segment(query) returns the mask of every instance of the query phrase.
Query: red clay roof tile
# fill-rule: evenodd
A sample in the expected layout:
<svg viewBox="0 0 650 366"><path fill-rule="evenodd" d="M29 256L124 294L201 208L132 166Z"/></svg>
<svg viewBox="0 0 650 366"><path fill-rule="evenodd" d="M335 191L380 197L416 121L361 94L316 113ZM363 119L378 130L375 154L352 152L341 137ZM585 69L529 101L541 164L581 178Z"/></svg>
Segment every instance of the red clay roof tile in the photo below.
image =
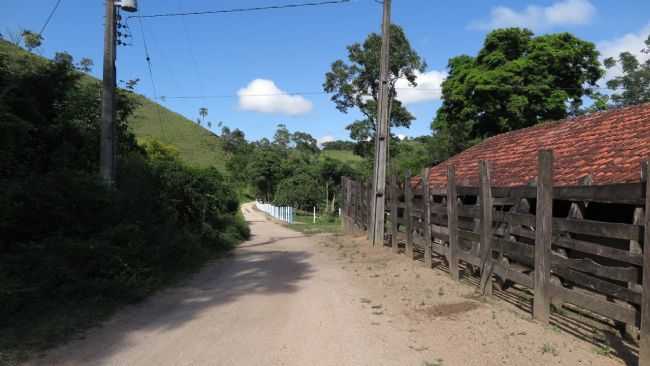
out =
<svg viewBox="0 0 650 366"><path fill-rule="evenodd" d="M488 160L491 165L492 185L497 186L508 186L525 185L533 182L537 174L537 151L551 148L554 152L554 183L559 186L578 185L585 176L591 175L594 185L635 182L640 181L640 168L643 161L650 159L650 102L642 105L610 110L561 121L547 122L531 127L494 136L435 166L431 170L429 178L430 185L434 187L446 187L447 166L451 164L455 165L457 181L462 185L478 185L478 160Z"/></svg>

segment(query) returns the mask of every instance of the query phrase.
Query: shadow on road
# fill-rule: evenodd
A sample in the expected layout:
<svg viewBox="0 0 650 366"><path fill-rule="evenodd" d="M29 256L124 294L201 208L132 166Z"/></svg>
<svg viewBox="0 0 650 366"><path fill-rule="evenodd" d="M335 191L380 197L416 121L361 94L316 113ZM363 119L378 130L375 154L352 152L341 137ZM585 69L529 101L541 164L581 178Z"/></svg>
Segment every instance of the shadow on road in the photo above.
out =
<svg viewBox="0 0 650 366"><path fill-rule="evenodd" d="M54 352L54 360L41 361L47 364L96 364L105 362L108 358L133 345L129 335L141 332L151 332L162 333L180 327L194 319L204 311L211 310L249 295L273 295L298 291L298 284L309 277L314 270L308 260L311 254L300 250L287 250L286 245L280 248L273 248L268 245L287 239L296 242L297 247L304 236L298 234L292 236L273 237L265 241L253 240L242 245L232 256L210 263L186 282L160 292L141 304L122 310L117 316L97 330L87 340L75 341Z"/></svg>

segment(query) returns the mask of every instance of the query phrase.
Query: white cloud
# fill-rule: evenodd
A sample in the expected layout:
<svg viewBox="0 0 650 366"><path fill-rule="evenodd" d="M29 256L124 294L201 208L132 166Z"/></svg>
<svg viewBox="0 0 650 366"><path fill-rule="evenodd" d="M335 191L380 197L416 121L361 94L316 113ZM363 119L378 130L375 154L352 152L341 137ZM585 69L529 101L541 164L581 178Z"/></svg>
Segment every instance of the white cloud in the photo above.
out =
<svg viewBox="0 0 650 366"><path fill-rule="evenodd" d="M441 85L447 75L446 72L433 70L425 73L416 72L417 79L416 80L417 86L413 87L409 84L408 80L402 78L397 81L395 85L397 93L397 97L403 104L409 104L440 99L441 95Z"/></svg>
<svg viewBox="0 0 650 366"><path fill-rule="evenodd" d="M397 138L400 140L404 140L406 137L406 135L402 134L397 134Z"/></svg>
<svg viewBox="0 0 650 366"><path fill-rule="evenodd" d="M477 21L470 24L470 28L489 30L497 28L512 27L523 27L535 30L541 30L559 26L576 25L582 25L589 24L596 14L596 9L589 0L561 0L551 5L543 7L542 6L530 5L520 11L504 6L499 6L492 9L489 20L485 21Z"/></svg>
<svg viewBox="0 0 650 366"><path fill-rule="evenodd" d="M327 142L332 142L336 140L335 137L334 137L330 135L325 135L327 136L323 136L317 140L318 142L318 146L321 147L322 147L323 144Z"/></svg>
<svg viewBox="0 0 650 366"><path fill-rule="evenodd" d="M290 95L278 88L273 81L264 79L255 79L246 86L238 91L240 109L264 113L281 114L294 116L307 113L311 110L313 106L311 102L303 97L298 95Z"/></svg>
<svg viewBox="0 0 650 366"><path fill-rule="evenodd" d="M635 56L640 62L644 62L650 58L650 54L641 53L641 50L645 48L644 42L650 34L650 22L638 32L634 33L629 33L615 39L598 42L597 47L601 54L601 61L609 57L614 57L616 60L621 52L629 52ZM603 79L608 80L621 75L622 71L619 64L608 70Z"/></svg>

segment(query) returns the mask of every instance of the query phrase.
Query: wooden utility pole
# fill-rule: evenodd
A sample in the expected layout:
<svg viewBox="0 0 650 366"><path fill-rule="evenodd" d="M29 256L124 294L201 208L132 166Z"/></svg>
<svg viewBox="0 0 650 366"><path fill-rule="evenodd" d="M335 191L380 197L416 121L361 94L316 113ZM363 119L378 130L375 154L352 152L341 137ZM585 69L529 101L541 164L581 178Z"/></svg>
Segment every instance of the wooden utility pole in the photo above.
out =
<svg viewBox="0 0 650 366"><path fill-rule="evenodd" d="M375 161L373 177L371 212L372 217L370 230L372 246L383 246L383 242L385 221L384 213L385 209L385 195L387 158L388 154L390 109L389 105L390 97L389 66L390 36L390 22L391 0L383 0L382 40L380 62L380 73L379 98L377 118L377 125L375 143Z"/></svg>
<svg viewBox="0 0 650 366"><path fill-rule="evenodd" d="M113 0L106 0L106 12L104 42L103 76L102 89L102 105L101 128L100 153L100 175L102 179L107 185L112 186L115 180L115 159L114 150L116 146L116 140L114 124L115 120L115 98L116 72L115 68L116 48L116 7Z"/></svg>

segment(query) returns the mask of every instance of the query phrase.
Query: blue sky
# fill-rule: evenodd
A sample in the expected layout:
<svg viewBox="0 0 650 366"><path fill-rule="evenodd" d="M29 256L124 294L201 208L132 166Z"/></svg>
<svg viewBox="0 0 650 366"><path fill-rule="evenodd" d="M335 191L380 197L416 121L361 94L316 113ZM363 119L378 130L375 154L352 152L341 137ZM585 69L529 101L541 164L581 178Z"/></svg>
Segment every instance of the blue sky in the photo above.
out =
<svg viewBox="0 0 650 366"><path fill-rule="evenodd" d="M372 0L353 0L348 4L220 15L143 19L144 33L150 49L154 79L159 96L165 96L164 105L194 120L201 106L209 109L208 121L222 121L232 128L241 128L250 139L272 136L277 124L284 123L292 130L303 130L320 139L347 138L345 126L359 116L354 112L343 114L337 111L327 95L320 94L325 74L334 60L346 57L346 45L361 41L371 32L378 32L380 25L381 5ZM411 136L430 134L429 125L440 103L436 89L443 77L448 59L459 54L475 54L481 46L485 34L492 28L506 26L528 26L538 33L569 31L584 39L594 42L606 57L627 49L641 56L642 42L650 32L650 1L610 1L584 0L478 1L393 0L393 22L404 27L413 47L427 62L429 67L419 85L427 91L402 91L402 97L416 118L410 129L395 132ZM89 57L95 61L94 74L98 76L101 70L104 2L99 0L64 0L44 33L45 43L38 52L50 58L56 51L66 50L76 58ZM37 30L42 26L56 0L2 0L0 4L0 30L3 34L23 28ZM139 0L141 14L225 9L304 2L300 0ZM140 24L131 18L132 46L118 48L118 80L141 78L137 91L153 98L152 83L146 66ZM222 96L218 98L192 99L173 99L180 96ZM305 92L302 96L287 96L284 92Z"/></svg>

